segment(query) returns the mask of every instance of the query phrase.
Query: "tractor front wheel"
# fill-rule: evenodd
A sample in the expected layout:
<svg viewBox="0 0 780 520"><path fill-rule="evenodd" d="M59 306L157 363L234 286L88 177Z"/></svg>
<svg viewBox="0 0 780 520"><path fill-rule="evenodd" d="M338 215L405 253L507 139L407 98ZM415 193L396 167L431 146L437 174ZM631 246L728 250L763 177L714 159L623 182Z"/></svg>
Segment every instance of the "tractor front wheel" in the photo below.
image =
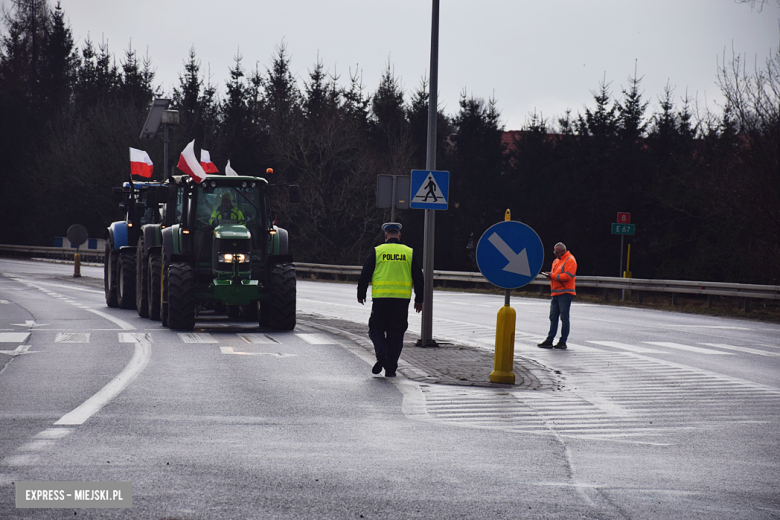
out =
<svg viewBox="0 0 780 520"><path fill-rule="evenodd" d="M118 302L121 309L134 309L136 301L136 258L135 254L126 254L120 254L118 289Z"/></svg>
<svg viewBox="0 0 780 520"><path fill-rule="evenodd" d="M113 249L113 244L108 238L106 242L104 258L104 289L107 307L118 307L117 286L117 254Z"/></svg>

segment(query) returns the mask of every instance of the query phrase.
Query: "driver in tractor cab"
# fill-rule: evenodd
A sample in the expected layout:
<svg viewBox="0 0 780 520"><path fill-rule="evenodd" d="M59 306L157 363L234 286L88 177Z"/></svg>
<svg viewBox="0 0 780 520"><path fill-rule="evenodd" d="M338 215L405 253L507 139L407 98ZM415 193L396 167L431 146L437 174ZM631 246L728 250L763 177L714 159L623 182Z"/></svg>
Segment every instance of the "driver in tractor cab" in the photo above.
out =
<svg viewBox="0 0 780 520"><path fill-rule="evenodd" d="M245 224L245 218L241 210L234 206L231 197L227 194L223 195L221 204L213 210L209 223L211 225L217 224L222 220L233 220L240 224Z"/></svg>

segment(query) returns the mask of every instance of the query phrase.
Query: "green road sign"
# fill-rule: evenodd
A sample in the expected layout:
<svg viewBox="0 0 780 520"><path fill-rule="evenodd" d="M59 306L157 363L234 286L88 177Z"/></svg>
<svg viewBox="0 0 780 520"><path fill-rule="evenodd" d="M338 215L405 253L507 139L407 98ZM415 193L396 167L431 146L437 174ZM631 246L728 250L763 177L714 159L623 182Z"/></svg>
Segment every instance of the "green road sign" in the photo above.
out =
<svg viewBox="0 0 780 520"><path fill-rule="evenodd" d="M614 223L610 226L612 226L612 234L625 235L634 235L635 231L635 224L624 224Z"/></svg>

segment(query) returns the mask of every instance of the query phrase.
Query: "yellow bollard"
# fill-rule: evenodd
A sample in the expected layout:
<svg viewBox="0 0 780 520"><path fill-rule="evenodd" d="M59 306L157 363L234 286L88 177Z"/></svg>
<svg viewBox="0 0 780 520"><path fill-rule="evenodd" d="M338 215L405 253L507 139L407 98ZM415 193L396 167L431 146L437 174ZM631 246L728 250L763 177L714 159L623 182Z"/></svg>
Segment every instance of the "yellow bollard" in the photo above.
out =
<svg viewBox="0 0 780 520"><path fill-rule="evenodd" d="M73 277L81 277L80 270L80 254L75 252L74 257L74 272Z"/></svg>
<svg viewBox="0 0 780 520"><path fill-rule="evenodd" d="M515 375L513 371L514 345L515 334L516 312L512 307L505 305L498 311L497 318L495 347L494 370L490 375L490 381L496 383L515 384Z"/></svg>

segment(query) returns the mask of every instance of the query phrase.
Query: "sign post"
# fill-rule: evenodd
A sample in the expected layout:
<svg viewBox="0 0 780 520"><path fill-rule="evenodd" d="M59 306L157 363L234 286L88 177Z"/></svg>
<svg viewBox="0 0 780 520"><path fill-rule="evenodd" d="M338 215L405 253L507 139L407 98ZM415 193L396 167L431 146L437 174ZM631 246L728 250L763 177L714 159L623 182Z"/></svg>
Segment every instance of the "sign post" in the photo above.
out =
<svg viewBox="0 0 780 520"><path fill-rule="evenodd" d="M426 157L426 170L433 171L436 167L436 151L438 103L437 99L438 89L438 57L439 35L439 14L440 0L432 0L432 15L430 61L430 76L428 106L427 144ZM421 328L421 335L418 345L422 347L437 345L432 336L433 269L435 220L435 209L425 209L424 226L424 248L423 255L424 287L424 298Z"/></svg>
<svg viewBox="0 0 780 520"><path fill-rule="evenodd" d="M623 270L623 262L624 240L624 235L634 235L635 231L635 225L630 223L631 219L631 214L627 212L617 212L617 223L612 223L612 234L617 234L621 236L620 257L619 276L626 277L630 277L630 273L628 270L628 264L625 273ZM625 301L626 294L625 289L623 289L621 299ZM630 253L630 243L629 245L629 255ZM629 276L625 276L627 272Z"/></svg>
<svg viewBox="0 0 780 520"><path fill-rule="evenodd" d="M516 314L514 309L510 307L510 290L526 285L535 279L541 269L544 259L543 246L539 237L533 229L522 223L510 220L511 215L508 209L505 214L505 220L490 227L482 236L478 242L476 256L479 269L488 281L499 287L506 289L504 306L498 311L496 330L494 369L490 376L490 381L497 383L514 384L515 380L513 369Z"/></svg>
<svg viewBox="0 0 780 520"><path fill-rule="evenodd" d="M79 247L87 241L88 235L87 229L83 225L75 224L70 226L67 232L67 237L71 244L76 246L76 252L74 256L74 272L73 277L81 277L80 270L80 258Z"/></svg>

